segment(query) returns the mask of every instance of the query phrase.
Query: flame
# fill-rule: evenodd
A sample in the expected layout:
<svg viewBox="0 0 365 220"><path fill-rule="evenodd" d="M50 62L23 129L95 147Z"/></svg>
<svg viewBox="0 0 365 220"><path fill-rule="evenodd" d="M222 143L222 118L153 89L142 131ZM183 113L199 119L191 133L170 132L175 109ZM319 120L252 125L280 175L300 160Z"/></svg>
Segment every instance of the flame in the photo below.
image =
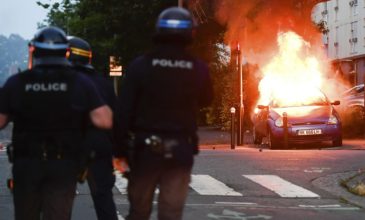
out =
<svg viewBox="0 0 365 220"><path fill-rule="evenodd" d="M294 117L299 117L308 116L308 114L312 113L321 108L320 106L303 106L305 107L291 108L275 108L275 113L276 111L279 115L283 115L285 111L289 116Z"/></svg>
<svg viewBox="0 0 365 220"><path fill-rule="evenodd" d="M324 98L321 92L319 91L322 87L324 80L324 76L321 65L326 65L320 63L320 59L314 55L308 54L310 50L310 44L297 34L290 31L289 32L279 33L277 41L279 50L276 56L271 59L262 69L263 74L263 78L260 82L259 87L260 95L259 104L267 105L270 101L275 100L279 106L299 106L311 103Z"/></svg>

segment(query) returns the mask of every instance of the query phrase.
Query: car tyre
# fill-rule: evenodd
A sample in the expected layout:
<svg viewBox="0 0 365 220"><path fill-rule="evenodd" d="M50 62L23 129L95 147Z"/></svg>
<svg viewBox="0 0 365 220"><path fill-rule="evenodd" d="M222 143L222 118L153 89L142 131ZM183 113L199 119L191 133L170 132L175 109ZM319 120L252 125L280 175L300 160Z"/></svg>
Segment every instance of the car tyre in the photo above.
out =
<svg viewBox="0 0 365 220"><path fill-rule="evenodd" d="M335 147L339 147L343 145L342 141L342 137L338 137L340 138L335 138L332 142L332 146Z"/></svg>
<svg viewBox="0 0 365 220"><path fill-rule="evenodd" d="M268 139L269 148L273 150L275 149L279 149L279 141L273 137L272 133L270 130L268 133L268 137L269 141Z"/></svg>

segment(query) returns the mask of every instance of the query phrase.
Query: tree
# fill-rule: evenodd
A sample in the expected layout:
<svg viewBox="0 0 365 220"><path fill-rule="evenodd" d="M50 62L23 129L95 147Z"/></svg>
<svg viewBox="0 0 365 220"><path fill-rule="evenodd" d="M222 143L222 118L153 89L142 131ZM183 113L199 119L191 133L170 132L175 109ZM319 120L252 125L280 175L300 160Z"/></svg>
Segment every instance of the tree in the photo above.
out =
<svg viewBox="0 0 365 220"><path fill-rule="evenodd" d="M128 64L133 58L142 53L151 46L151 41L145 39L150 39L154 30L155 20L161 10L172 5L171 1L167 0L153 0L149 1L139 0L125 0L121 1L117 0L94 0L92 1L80 0L73 3L69 0L63 0L62 2L51 5L38 2L39 5L50 10L46 22L50 25L54 25L63 28L68 34L83 38L91 43L94 53L93 61L96 67L104 71L108 69L109 56L113 55L120 58L120 63L124 65Z"/></svg>
<svg viewBox="0 0 365 220"><path fill-rule="evenodd" d="M109 56L113 55L120 58L119 62L125 67L133 58L143 53L152 46L152 38L155 28L155 23L159 13L164 9L171 6L176 6L177 1L165 0L152 0L148 1L142 0L80 0L76 1L64 0L62 2L51 5L39 2L37 3L43 7L49 9L48 17L46 21L49 25L54 25L63 28L68 34L83 38L89 42L93 49L93 63L96 68L104 72L108 71ZM227 87L225 80L221 80L227 72L227 64L222 61L219 55L219 43L223 43L223 35L225 27L219 24L215 19L214 10L213 5L206 0L194 1L190 6L199 24L194 45L190 48L193 53L208 63L212 74L216 97L215 101L211 108L205 109L201 112L204 123L209 122L209 123L220 124L221 112L224 107L221 101L225 91L223 88Z"/></svg>

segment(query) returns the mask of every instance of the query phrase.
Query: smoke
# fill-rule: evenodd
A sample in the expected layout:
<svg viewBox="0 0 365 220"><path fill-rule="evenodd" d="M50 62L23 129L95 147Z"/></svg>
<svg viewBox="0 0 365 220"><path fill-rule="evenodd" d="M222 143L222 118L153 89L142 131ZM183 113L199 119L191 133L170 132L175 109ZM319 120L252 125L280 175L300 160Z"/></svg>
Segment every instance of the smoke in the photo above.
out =
<svg viewBox="0 0 365 220"><path fill-rule="evenodd" d="M333 70L323 48L322 37L321 33L312 21L312 11L315 5L326 0L228 0L214 0L215 18L228 29L225 34L225 43L235 48L238 42L245 60L251 63L258 64L261 68L268 64L280 51L278 40L278 36L283 33L290 32L294 32L302 38L308 45L306 51L307 56L315 56L320 62L321 72L324 82L321 89L328 95L330 99L338 99L340 94L348 87L343 81Z"/></svg>
<svg viewBox="0 0 365 220"><path fill-rule="evenodd" d="M313 45L320 45L321 40L321 36L312 21L311 17L312 9L321 0L230 0L215 0L216 19L228 28L225 36L225 40L227 44L232 46L240 43L243 54L250 62L261 64L270 56L277 51L277 46L276 42L278 33L283 32L292 31L303 37L305 41L309 42Z"/></svg>

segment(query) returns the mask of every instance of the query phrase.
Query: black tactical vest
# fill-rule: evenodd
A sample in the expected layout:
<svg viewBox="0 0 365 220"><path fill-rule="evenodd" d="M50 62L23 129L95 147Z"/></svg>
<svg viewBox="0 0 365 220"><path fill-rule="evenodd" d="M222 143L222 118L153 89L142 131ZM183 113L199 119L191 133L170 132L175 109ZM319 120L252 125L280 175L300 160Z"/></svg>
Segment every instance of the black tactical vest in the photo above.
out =
<svg viewBox="0 0 365 220"><path fill-rule="evenodd" d="M176 132L195 133L196 127L196 119L198 111L198 89L197 72L195 66L195 59L181 51L171 51L162 49L147 54L143 60L143 69L137 97L136 115L137 117L135 122L136 130L160 132Z"/></svg>
<svg viewBox="0 0 365 220"><path fill-rule="evenodd" d="M26 151L40 144L53 145L61 146L65 152L73 152L78 146L81 140L83 124L84 119L82 118L83 114L73 109L73 101L72 97L77 94L73 92L75 84L74 84L76 73L69 69L65 68L36 68L31 70L27 71L20 75L21 84L19 87L20 96L19 105L14 115L13 144L18 151L24 150Z"/></svg>

